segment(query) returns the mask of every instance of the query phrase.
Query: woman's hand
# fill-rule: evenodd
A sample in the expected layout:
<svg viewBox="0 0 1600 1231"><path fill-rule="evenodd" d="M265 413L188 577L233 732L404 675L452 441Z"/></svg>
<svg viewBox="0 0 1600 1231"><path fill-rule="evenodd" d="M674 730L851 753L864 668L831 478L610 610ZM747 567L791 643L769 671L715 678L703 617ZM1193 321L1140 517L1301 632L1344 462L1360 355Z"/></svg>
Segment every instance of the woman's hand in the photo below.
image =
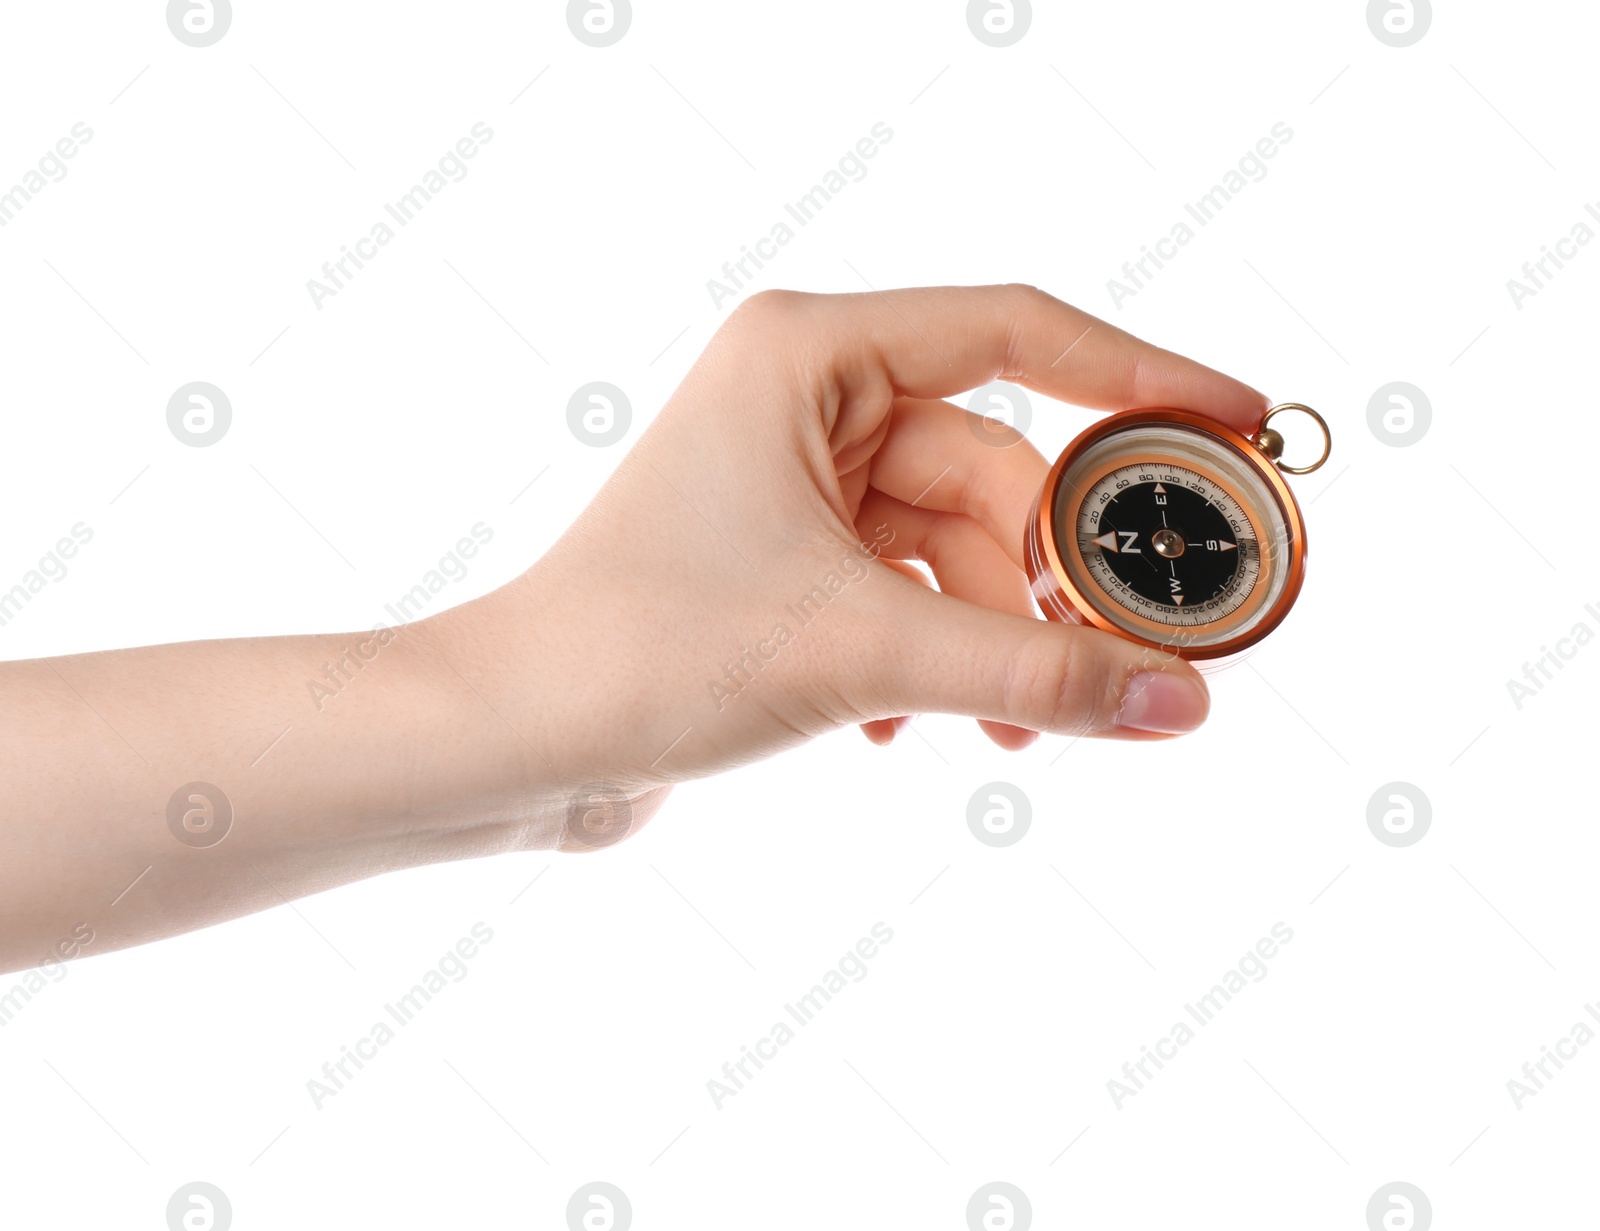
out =
<svg viewBox="0 0 1600 1231"><path fill-rule="evenodd" d="M1092 409L1171 406L1204 412L1247 433L1256 427L1268 401L1247 385L1148 344L1025 285L830 296L765 292L735 312L591 506L543 562L464 619L493 618L513 665L473 680L536 743L577 801L560 843L571 850L607 844L637 825L667 785L763 757L844 725L860 724L875 742L888 742L908 714L942 712L974 716L1001 747L1023 748L1040 732L1150 739L1193 730L1209 709L1205 684L1187 664L1093 629L1044 622L1035 616L1022 559L1025 523L1049 465L1026 440L941 399L1001 378ZM582 683L558 710L539 683L558 662ZM906 560L926 562L940 591L921 585Z"/></svg>

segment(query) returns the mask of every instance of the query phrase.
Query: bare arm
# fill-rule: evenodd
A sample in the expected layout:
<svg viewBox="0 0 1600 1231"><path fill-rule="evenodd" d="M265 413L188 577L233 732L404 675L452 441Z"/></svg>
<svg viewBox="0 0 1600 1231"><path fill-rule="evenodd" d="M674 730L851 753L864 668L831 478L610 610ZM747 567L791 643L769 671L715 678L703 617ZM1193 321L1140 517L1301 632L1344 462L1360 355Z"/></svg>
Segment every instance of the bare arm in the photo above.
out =
<svg viewBox="0 0 1600 1231"><path fill-rule="evenodd" d="M0 968L13 969L122 947L231 918L377 873L430 862L557 844L563 817L556 774L533 750L548 734L536 712L519 713L520 736L476 689L495 690L482 650L502 634L495 621L530 590L528 582L414 625L376 633L212 641L0 664L0 781L6 782L0 873Z"/></svg>
<svg viewBox="0 0 1600 1231"><path fill-rule="evenodd" d="M1194 729L1208 712L1206 686L1188 665L1092 629L1048 624L1035 618L1022 561L1023 526L1048 465L1022 438L1001 448L947 397L1000 377L1094 409L1163 405L1198 410L1247 431L1267 405L1251 387L1133 337L1030 288L1007 286L823 297L769 292L736 311L592 505L535 568L493 594L399 630L170 645L0 665L0 970L113 949L221 921L390 869L519 849L597 850L648 820L673 783L746 763L851 723L887 743L906 714L969 714L1003 747L1023 747L1041 731L1153 740ZM904 575L904 560L926 562L938 592Z"/></svg>

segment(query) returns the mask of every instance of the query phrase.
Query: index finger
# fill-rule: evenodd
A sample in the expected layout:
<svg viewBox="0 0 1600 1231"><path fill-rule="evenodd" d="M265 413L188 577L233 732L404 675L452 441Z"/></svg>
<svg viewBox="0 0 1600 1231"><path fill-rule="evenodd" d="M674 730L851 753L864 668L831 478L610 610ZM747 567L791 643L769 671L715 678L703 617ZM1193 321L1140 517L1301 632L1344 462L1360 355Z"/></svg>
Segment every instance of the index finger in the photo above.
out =
<svg viewBox="0 0 1600 1231"><path fill-rule="evenodd" d="M828 296L795 296L794 301L805 313L849 394L852 378L877 383L886 372L896 395L925 399L945 398L998 379L1014 382L1054 398L1091 409L1112 410L1140 407L1168 407L1204 413L1246 434L1254 433L1270 402L1262 393L1235 379L1188 358L1160 348L1028 285L920 288Z"/></svg>

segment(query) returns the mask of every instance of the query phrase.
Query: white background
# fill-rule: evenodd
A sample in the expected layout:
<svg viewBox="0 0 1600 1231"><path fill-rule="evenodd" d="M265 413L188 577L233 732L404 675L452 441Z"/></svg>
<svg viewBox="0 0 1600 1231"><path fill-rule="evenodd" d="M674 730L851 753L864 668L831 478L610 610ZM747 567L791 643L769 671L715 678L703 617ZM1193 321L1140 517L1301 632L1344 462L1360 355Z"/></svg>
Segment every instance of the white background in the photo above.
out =
<svg viewBox="0 0 1600 1231"><path fill-rule="evenodd" d="M1026 1191L1038 1226L1352 1228L1387 1181L1420 1186L1441 1228L1565 1225L1590 1199L1600 1047L1586 1048L1518 1111L1505 1085L1600 999L1593 893L1593 645L1518 709L1505 684L1581 620L1595 630L1593 348L1600 245L1585 250L1519 310L1505 285L1600 200L1592 117L1593 8L1451 3L1410 48L1376 39L1360 2L1040 6L1020 43L995 50L969 32L961 2L639 3L626 38L604 50L577 41L559 4L274 4L239 3L227 36L202 50L175 39L158 4L6 5L0 54L0 191L81 121L94 138L0 233L0 589L12 585L79 520L95 538L0 634L0 655L23 658L192 638L368 627L478 520L495 536L441 603L483 594L529 566L585 504L724 318L705 285L881 120L894 139L753 284L818 290L1023 280L1329 417L1336 437L1329 467L1297 483L1311 533L1310 579L1295 613L1248 663L1213 678L1214 714L1202 733L1159 747L1045 741L1007 756L960 719L926 716L885 751L848 730L760 767L682 788L640 836L592 858L510 857L394 875L147 948L85 959L0 1030L0 1221L15 1226L160 1227L173 1190L198 1178L229 1194L237 1227L564 1226L568 1196L596 1178L627 1192L637 1227L964 1227L969 1196L994 1179ZM305 1086L479 920L495 940L345 1091L316 1110ZM320 311L305 286L480 120L495 137L425 212ZM800 1036L719 1111L705 1085L880 920L895 937ZM1295 937L1200 1036L1119 1111L1105 1085L1281 920ZM1281 120L1294 139L1143 292L1115 308L1105 285ZM594 379L626 390L635 422L621 445L593 449L567 430L567 397ZM224 389L235 419L219 444L191 449L167 430L167 397L196 379ZM1034 812L1023 840L995 850L968 831L967 799L994 779L1022 787ZM1418 444L1393 448L1368 429L1368 398L1391 380L1425 390L1434 419ZM1402 850L1368 830L1368 798L1394 780L1431 799L1432 829ZM1052 456L1090 417L1035 397L1032 436Z"/></svg>

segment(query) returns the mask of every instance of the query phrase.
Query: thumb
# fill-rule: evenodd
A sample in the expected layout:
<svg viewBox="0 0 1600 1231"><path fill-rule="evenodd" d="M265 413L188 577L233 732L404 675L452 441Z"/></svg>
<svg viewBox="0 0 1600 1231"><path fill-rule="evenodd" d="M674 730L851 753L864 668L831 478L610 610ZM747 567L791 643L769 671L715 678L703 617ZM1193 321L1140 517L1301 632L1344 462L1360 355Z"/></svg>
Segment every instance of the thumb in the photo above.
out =
<svg viewBox="0 0 1600 1231"><path fill-rule="evenodd" d="M886 617L874 623L882 636L867 676L890 713L953 713L1056 734L1146 738L1187 733L1202 724L1209 710L1209 693L1197 671L1170 651L1146 647L1090 627L1049 622L997 611L913 585L896 586Z"/></svg>

